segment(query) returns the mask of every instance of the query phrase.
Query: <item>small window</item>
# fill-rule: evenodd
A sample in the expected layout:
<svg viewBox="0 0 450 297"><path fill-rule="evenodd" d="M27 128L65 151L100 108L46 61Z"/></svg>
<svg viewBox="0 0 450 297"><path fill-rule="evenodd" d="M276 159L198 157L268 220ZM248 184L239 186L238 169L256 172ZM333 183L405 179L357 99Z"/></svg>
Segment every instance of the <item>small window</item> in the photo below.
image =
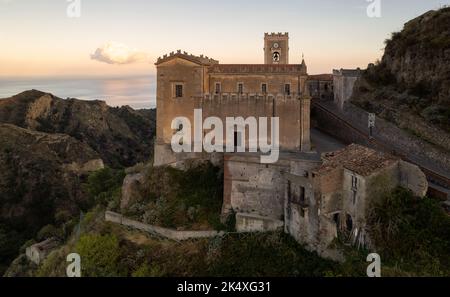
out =
<svg viewBox="0 0 450 297"><path fill-rule="evenodd" d="M220 83L216 83L215 86L215 92L216 94L220 94L221 92L221 84Z"/></svg>
<svg viewBox="0 0 450 297"><path fill-rule="evenodd" d="M175 96L176 98L180 98L183 97L183 85L179 84L175 85Z"/></svg>
<svg viewBox="0 0 450 297"><path fill-rule="evenodd" d="M265 94L267 93L267 84L262 84L261 89L262 93Z"/></svg>
<svg viewBox="0 0 450 297"><path fill-rule="evenodd" d="M358 178L356 176L352 176L352 189L356 190L357 188L358 190Z"/></svg>
<svg viewBox="0 0 450 297"><path fill-rule="evenodd" d="M305 189L304 187L300 187L300 204L304 205L305 203Z"/></svg>
<svg viewBox="0 0 450 297"><path fill-rule="evenodd" d="M244 87L243 83L239 83L238 86L238 94L243 94L243 91Z"/></svg>
<svg viewBox="0 0 450 297"><path fill-rule="evenodd" d="M355 190L352 191L352 195L353 205L357 204L356 203L357 197L357 191Z"/></svg>
<svg viewBox="0 0 450 297"><path fill-rule="evenodd" d="M286 95L290 95L291 93L291 88L290 84L285 84L285 93Z"/></svg>
<svg viewBox="0 0 450 297"><path fill-rule="evenodd" d="M291 203L299 205L303 207L307 207L306 200L306 191L305 187L297 186L292 187L292 186L289 181L288 186L288 199Z"/></svg>

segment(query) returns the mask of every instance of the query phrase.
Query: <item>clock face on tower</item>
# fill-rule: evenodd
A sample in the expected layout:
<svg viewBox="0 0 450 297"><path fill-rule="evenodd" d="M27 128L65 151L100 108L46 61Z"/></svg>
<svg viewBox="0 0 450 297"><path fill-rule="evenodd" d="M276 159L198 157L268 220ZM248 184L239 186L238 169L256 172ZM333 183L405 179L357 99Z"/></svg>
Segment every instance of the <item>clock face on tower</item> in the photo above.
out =
<svg viewBox="0 0 450 297"><path fill-rule="evenodd" d="M278 52L274 52L273 55L273 61L275 62L279 62L280 60L280 53Z"/></svg>
<svg viewBox="0 0 450 297"><path fill-rule="evenodd" d="M279 44L278 43L274 43L273 47L276 49L278 49L279 48Z"/></svg>

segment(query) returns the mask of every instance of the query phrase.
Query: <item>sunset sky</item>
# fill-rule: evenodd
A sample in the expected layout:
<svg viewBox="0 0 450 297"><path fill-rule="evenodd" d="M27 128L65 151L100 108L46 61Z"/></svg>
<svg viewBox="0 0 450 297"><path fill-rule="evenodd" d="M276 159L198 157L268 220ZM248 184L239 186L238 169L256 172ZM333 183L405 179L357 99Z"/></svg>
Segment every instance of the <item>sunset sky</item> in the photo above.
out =
<svg viewBox="0 0 450 297"><path fill-rule="evenodd" d="M66 10L71 3L66 0L0 0L0 77L76 76L101 76L154 74L155 68L153 64L159 56L178 49L195 54L205 54L218 60L222 63L263 63L263 32L290 32L290 63L299 63L303 52L311 74L330 72L334 68L346 68L363 67L381 57L385 39L389 37L391 32L400 30L405 22L431 9L436 9L445 4L450 4L450 0L381 0L381 18L368 18L366 10L370 3L365 0L279 0L275 1L255 0L226 1L204 0L81 0L81 14L79 18L68 18Z"/></svg>

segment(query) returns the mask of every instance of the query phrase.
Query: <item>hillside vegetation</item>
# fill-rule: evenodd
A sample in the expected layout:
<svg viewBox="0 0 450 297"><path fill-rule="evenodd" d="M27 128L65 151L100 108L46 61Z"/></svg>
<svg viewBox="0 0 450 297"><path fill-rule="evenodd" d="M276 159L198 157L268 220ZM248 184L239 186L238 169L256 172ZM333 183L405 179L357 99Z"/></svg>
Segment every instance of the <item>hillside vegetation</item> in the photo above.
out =
<svg viewBox="0 0 450 297"><path fill-rule="evenodd" d="M146 161L152 156L155 121L155 110L134 110L129 107L113 108L100 101L85 101L74 99L64 100L43 92L34 90L24 92L10 98L0 99L0 275L17 255L23 244L43 240L48 235L63 239L71 233L74 223L82 211L86 211L101 202L90 198L94 195L82 186L91 172L104 168L105 165L118 169L135 164L140 161ZM103 173L115 175L117 170L107 168ZM97 187L107 187L112 191L111 183L97 184ZM124 175L117 177L122 184ZM107 192L108 200L112 193Z"/></svg>
<svg viewBox="0 0 450 297"><path fill-rule="evenodd" d="M139 162L147 161L153 153L153 138L155 134L155 123L156 115L154 110L135 110L126 106L118 108L110 107L103 101L89 101L73 99L61 99L50 94L35 90L30 90L8 98L0 99L0 123L9 123L30 130L51 133L67 134L88 145L100 155L105 164L114 167L132 166Z"/></svg>
<svg viewBox="0 0 450 297"><path fill-rule="evenodd" d="M152 164L140 165L128 170L129 174L125 180L120 205L112 210L119 211L126 215L144 223L162 226L168 228L196 230L227 229L220 221L220 217L223 200L223 170L207 162L191 168L184 171L170 167L153 167Z"/></svg>
<svg viewBox="0 0 450 297"><path fill-rule="evenodd" d="M388 120L419 137L446 150L450 150L450 7L435 11L431 11L406 23L402 31L393 33L391 38L387 40L384 54L382 60L371 66L365 71L355 86L352 99L353 103Z"/></svg>
<svg viewBox="0 0 450 297"><path fill-rule="evenodd" d="M367 263L366 258L369 253L377 252L382 256L382 276L438 276L449 275L450 219L436 201L429 199L421 199L414 197L409 191L399 188L385 195L373 208L370 221L372 227L370 232L377 247L371 251L355 249L336 240L335 245L343 250L346 260L342 263L326 260L308 251L288 235L281 232L245 234L229 233L221 237L178 242L152 236L146 233L133 230L104 220L105 205L117 205L115 194L120 188L120 180L124 173L105 169L91 175L86 185L92 194L91 198L95 201L103 201L84 216L79 228L66 239L61 247L52 252L42 265L38 266L31 264L22 256L16 259L7 272L6 276L64 276L66 265L65 257L70 253L77 252L82 256L82 276L122 276L143 277L180 276L184 277L223 276L229 277L306 276L338 277L343 276L366 276ZM207 176L210 168L204 165L193 168L194 176ZM202 183L196 183L187 193L203 193ZM202 222L202 216L192 219L189 223L195 225L196 221ZM165 168L161 173L160 177L172 169ZM111 187L98 188L98 184L107 184ZM183 199L179 196L174 200L182 203ZM161 178L155 178L154 183L161 182ZM106 196L112 198L103 200Z"/></svg>

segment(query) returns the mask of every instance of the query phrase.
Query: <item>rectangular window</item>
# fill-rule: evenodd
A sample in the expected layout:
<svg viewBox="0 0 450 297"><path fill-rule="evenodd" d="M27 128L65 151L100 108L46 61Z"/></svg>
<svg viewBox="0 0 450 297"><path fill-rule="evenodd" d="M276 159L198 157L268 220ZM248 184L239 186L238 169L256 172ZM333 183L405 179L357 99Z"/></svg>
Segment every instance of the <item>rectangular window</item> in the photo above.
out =
<svg viewBox="0 0 450 297"><path fill-rule="evenodd" d="M265 94L267 93L267 84L262 84L261 89L262 93Z"/></svg>
<svg viewBox="0 0 450 297"><path fill-rule="evenodd" d="M358 189L358 181L357 177L353 176L352 177L352 189L356 189L354 190Z"/></svg>
<svg viewBox="0 0 450 297"><path fill-rule="evenodd" d="M291 93L291 88L290 84L285 84L285 93L286 95L290 95Z"/></svg>
<svg viewBox="0 0 450 297"><path fill-rule="evenodd" d="M357 191L355 190L352 191L352 195L353 205L357 204L356 203L357 195Z"/></svg>
<svg viewBox="0 0 450 297"><path fill-rule="evenodd" d="M238 86L238 94L243 94L243 91L244 87L243 83L239 83Z"/></svg>
<svg viewBox="0 0 450 297"><path fill-rule="evenodd" d="M175 85L175 96L176 98L180 98L183 97L183 85L179 84Z"/></svg>
<svg viewBox="0 0 450 297"><path fill-rule="evenodd" d="M220 94L221 92L221 84L220 83L216 83L215 86L215 92L216 94Z"/></svg>
<svg viewBox="0 0 450 297"><path fill-rule="evenodd" d="M290 182L288 182L288 199L291 203L299 205L302 207L308 207L307 203L306 202L306 191L305 187L295 185L293 188Z"/></svg>
<svg viewBox="0 0 450 297"><path fill-rule="evenodd" d="M305 204L305 189L304 187L300 187L300 204L303 205Z"/></svg>

